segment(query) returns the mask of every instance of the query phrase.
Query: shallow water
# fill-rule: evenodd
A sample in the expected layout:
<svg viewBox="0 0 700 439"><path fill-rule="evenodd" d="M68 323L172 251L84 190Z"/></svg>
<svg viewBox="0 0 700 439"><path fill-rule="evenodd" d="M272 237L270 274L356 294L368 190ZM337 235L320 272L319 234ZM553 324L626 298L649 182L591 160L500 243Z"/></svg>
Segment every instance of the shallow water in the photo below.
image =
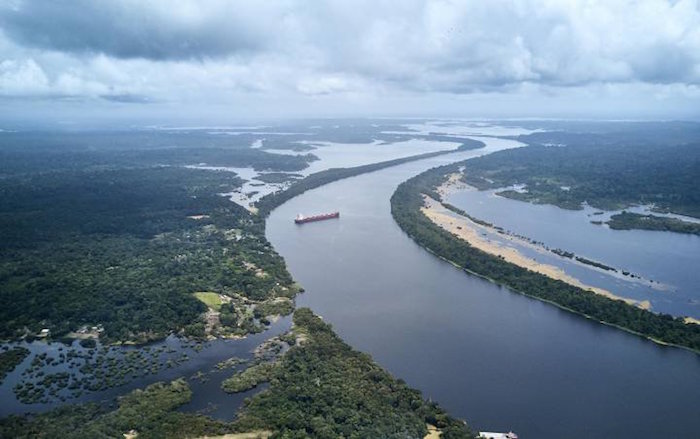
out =
<svg viewBox="0 0 700 439"><path fill-rule="evenodd" d="M592 224L592 220L605 220L610 214L594 215L599 210L588 207L580 211L567 210L549 205L538 205L497 196L494 191L461 190L447 197L447 201L475 217L492 223L513 232L543 243L547 246L573 252L577 255L634 273L646 279L655 281L657 288L605 274L599 271L580 266L574 269L582 280L609 290L622 296L651 301L653 310L681 316L700 318L700 271L696 270L700 263L700 236L667 232L635 230L614 230L604 226ZM571 262L561 258L541 256L548 262L563 268L571 267Z"/></svg>
<svg viewBox="0 0 700 439"><path fill-rule="evenodd" d="M29 412L42 412L69 403L93 401L112 403L116 397L136 388L141 388L158 381L169 381L182 377L186 378L193 392L192 401L179 409L185 411L202 411L218 419L231 420L245 398L261 389L236 394L227 394L220 389L220 383L245 365L219 371L215 369L217 363L233 357L249 360L255 348L266 340L287 331L291 326L291 317L285 317L272 324L267 331L236 340L217 340L204 343L202 349L198 352L176 337L170 336L166 340L148 345L149 349L153 351L163 346L174 349L173 356L188 354L189 360L171 368L162 368L156 373L137 378L126 384L101 391L83 393L81 397L69 399L65 402L53 401L47 404L23 404L15 398L13 388L22 378L22 372L27 369L36 355L46 352L55 357L61 347L66 351L68 347L58 342L48 343L43 342L21 343L33 352L14 371L7 376L0 387L0 417ZM78 377L82 376L77 369L69 369L65 364L45 369L47 373L66 371L75 372ZM127 352L143 347L126 347L122 348L112 348L115 353L123 355ZM191 378L198 370L208 375L206 381ZM72 347L80 351L85 351L76 341Z"/></svg>

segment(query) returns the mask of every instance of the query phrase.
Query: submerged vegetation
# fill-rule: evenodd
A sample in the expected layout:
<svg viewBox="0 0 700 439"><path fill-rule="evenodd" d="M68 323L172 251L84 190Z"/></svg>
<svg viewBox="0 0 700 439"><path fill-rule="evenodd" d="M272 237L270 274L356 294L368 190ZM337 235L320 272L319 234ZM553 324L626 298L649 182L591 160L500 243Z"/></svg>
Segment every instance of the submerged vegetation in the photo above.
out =
<svg viewBox="0 0 700 439"><path fill-rule="evenodd" d="M225 392L232 393L236 393L246 391L254 388L260 384L269 381L270 376L275 366L275 363L268 362L264 362L249 367L235 374L222 382L222 388Z"/></svg>
<svg viewBox="0 0 700 439"><path fill-rule="evenodd" d="M425 401L420 393L388 374L368 356L352 349L333 333L332 328L306 308L295 311L293 333L282 338L295 345L273 363L260 363L234 376L236 389L247 389L262 381L269 381L269 387L248 400L236 420L228 424L202 415L181 412L176 409L191 400L192 391L182 378L168 383L156 383L142 390L136 390L120 398L116 408L94 404L68 405L43 414L8 417L0 421L0 437L26 438L45 437L77 438L120 437L137 434L139 438L191 438L231 433L269 431L272 438L342 437L423 438L427 433L427 424L437 427L445 439L474 437L463 422L450 417L434 403Z"/></svg>
<svg viewBox="0 0 700 439"><path fill-rule="evenodd" d="M147 438L189 438L210 435L223 434L232 430L226 424L201 415L184 413L174 410L190 400L192 393L187 383L182 378L168 383L157 383L149 386L143 390L136 390L120 398L116 409L111 410L107 407L95 404L68 405L42 414L22 416L10 416L0 421L0 437L25 438L56 438L75 439L110 438L132 437Z"/></svg>
<svg viewBox="0 0 700 439"><path fill-rule="evenodd" d="M59 346L56 352L50 354L46 352L38 353L32 357L29 366L22 371L21 380L13 388L16 398L23 403L28 404L64 401L79 397L87 392L100 391L126 384L135 379L156 374L167 368L173 368L190 359L188 352L192 353L190 348L198 349L196 342L180 343L178 350L164 345L157 347L125 348L119 347L97 346L94 339L83 339L79 346Z"/></svg>
<svg viewBox="0 0 700 439"><path fill-rule="evenodd" d="M3 350L0 354L0 383L1 385L7 374L13 371L17 365L23 362L25 358L29 355L30 351L23 347L19 346L9 349Z"/></svg>
<svg viewBox="0 0 700 439"><path fill-rule="evenodd" d="M391 201L392 214L401 228L418 243L437 255L472 273L506 286L517 292L551 303L568 310L658 341L700 351L700 325L686 324L683 319L663 314L658 314L629 305L622 301L610 299L566 283L520 267L477 249L435 224L419 210L423 205L423 193L439 200L436 189L448 175L458 171L468 161L429 170L401 184L393 195Z"/></svg>

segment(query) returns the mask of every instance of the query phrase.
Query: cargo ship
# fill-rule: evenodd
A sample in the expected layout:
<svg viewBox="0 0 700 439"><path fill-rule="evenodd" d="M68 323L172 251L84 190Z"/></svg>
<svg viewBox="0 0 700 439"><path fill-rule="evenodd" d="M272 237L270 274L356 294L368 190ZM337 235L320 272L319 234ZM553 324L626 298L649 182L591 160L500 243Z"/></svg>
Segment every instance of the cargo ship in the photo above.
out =
<svg viewBox="0 0 700 439"><path fill-rule="evenodd" d="M306 217L300 214L296 217L294 221L297 224L302 224L310 222L320 221L330 219L339 218L340 215L339 212L330 213L312 216Z"/></svg>

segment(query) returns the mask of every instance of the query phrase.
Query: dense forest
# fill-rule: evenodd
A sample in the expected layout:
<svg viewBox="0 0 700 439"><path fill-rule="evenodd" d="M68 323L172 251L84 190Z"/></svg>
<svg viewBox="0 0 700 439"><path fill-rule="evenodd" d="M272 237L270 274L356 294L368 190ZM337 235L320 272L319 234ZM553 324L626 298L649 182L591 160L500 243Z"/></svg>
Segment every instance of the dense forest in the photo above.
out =
<svg viewBox="0 0 700 439"><path fill-rule="evenodd" d="M252 167L257 171L295 172L306 168L309 162L319 159L311 151L326 141L353 144L379 142L388 143L416 139L457 143L468 148L479 142L459 137L413 132L396 121L388 120L381 124L366 120L349 121L315 120L286 126L248 128L244 129L214 127L210 129L196 128L161 128L130 130L88 131L0 131L0 177L50 171L154 166L161 165L181 166L201 164L234 167ZM300 154L274 154L275 149L293 150ZM250 147L259 141L259 147Z"/></svg>
<svg viewBox="0 0 700 439"><path fill-rule="evenodd" d="M353 437L400 438L422 438L427 434L426 423L440 428L444 439L473 437L463 422L451 418L435 404L424 400L419 392L410 388L403 382L394 378L375 363L368 355L355 351L334 334L330 326L306 309L298 309L294 315L294 332L300 342L283 356L271 374L269 389L255 396L246 404L237 421L238 426L247 430L268 429L278 432L279 437L292 438L316 437L321 438Z"/></svg>
<svg viewBox="0 0 700 439"><path fill-rule="evenodd" d="M234 310L237 301L262 301L279 296L292 296L296 290L283 261L266 240L261 220L218 194L238 187L241 181L232 173L170 167L51 172L4 179L0 191L0 227L3 231L4 244L0 252L0 338L14 338L46 328L55 337L85 327L101 325L104 329L102 336L106 341L147 341L186 327L188 335L203 336L204 324L198 321L207 307L192 294L198 291L210 291L230 296L233 303L227 304L228 322L232 332L254 330L253 316L245 313L243 305Z"/></svg>
<svg viewBox="0 0 700 439"><path fill-rule="evenodd" d="M513 137L527 144L537 144L544 145L548 144L574 146L598 146L641 145L645 146L674 145L696 143L700 136L700 125L696 122L670 121L621 121L565 120L541 120L533 121L522 120L513 122L515 126L537 130L532 133Z"/></svg>
<svg viewBox="0 0 700 439"><path fill-rule="evenodd" d="M620 230L638 229L642 230L665 231L700 235L700 224L682 220L675 218L664 217L656 215L646 215L623 211L622 213L616 214L611 216L610 220L606 222L610 228Z"/></svg>
<svg viewBox="0 0 700 439"><path fill-rule="evenodd" d="M700 193L697 189L697 179L700 174L700 143L678 145L641 143L630 144L619 141L588 143L574 135L562 135L560 141L565 143L566 147L556 143L537 144L534 140L555 142L557 138L551 133L546 137L542 134L523 139L534 143L531 147L502 151L462 163L464 167L464 181L480 189L502 188L517 184L524 184L526 191L502 190L501 195L534 203L552 204L569 209L580 209L584 201L597 208L608 210L622 209L634 205L653 205L660 211L700 217Z"/></svg>
<svg viewBox="0 0 700 439"><path fill-rule="evenodd" d="M371 357L354 350L337 337L330 327L308 309L300 309L295 312L292 338L298 341L279 360L269 378L269 388L247 400L236 420L230 423L220 422L199 414L182 413L176 409L191 399L191 391L187 382L181 379L168 383L157 383L142 390L136 390L120 398L116 408L94 404L70 405L39 415L11 416L0 421L0 437L27 438L60 438L70 439L104 437L122 437L126 432L138 433L138 438L190 438L237 432L270 432L272 438L331 438L344 437L423 438L427 433L427 423L439 428L444 439L474 438L463 422L452 418L434 403L425 401L419 392L410 388L403 382L394 378L372 361Z"/></svg>
<svg viewBox="0 0 700 439"><path fill-rule="evenodd" d="M251 137L214 136L204 132L181 132L117 131L113 132L34 132L0 133L0 177L12 175L23 175L31 173L94 169L157 166L163 165L180 166L203 164L236 167L252 167L259 171L266 170L292 172L306 168L309 162L318 159L311 154L297 155L274 154L264 150L250 147Z"/></svg>
<svg viewBox="0 0 700 439"><path fill-rule="evenodd" d="M469 161L432 169L401 184L391 198L392 214L401 228L416 241L433 253L450 261L467 271L481 276L508 287L514 291L548 302L582 315L659 341L700 351L700 325L686 324L682 319L663 314L658 314L629 305L619 300L613 300L517 266L475 248L430 221L420 210L423 205L422 194L427 194L435 198L440 199L435 189L444 181L447 175L456 172Z"/></svg>

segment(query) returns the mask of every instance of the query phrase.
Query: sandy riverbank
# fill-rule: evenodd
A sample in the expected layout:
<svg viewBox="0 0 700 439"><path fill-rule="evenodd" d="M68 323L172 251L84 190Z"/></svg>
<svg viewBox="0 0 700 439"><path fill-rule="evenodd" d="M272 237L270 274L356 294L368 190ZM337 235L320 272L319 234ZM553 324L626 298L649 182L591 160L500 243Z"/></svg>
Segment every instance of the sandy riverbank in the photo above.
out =
<svg viewBox="0 0 700 439"><path fill-rule="evenodd" d="M485 237L479 232L486 228L464 217L459 217L447 209L439 202L425 195L425 205L421 210L431 221L460 238L466 241L472 246L492 255L500 257L506 261L527 269L570 284L575 286L615 300L621 300L627 303L645 309L649 309L651 305L649 301L640 301L616 295L609 291L604 289L587 285L555 266L541 263L524 255L514 248L502 245ZM452 175L447 183L454 187L455 183ZM440 190L447 191L444 185Z"/></svg>

